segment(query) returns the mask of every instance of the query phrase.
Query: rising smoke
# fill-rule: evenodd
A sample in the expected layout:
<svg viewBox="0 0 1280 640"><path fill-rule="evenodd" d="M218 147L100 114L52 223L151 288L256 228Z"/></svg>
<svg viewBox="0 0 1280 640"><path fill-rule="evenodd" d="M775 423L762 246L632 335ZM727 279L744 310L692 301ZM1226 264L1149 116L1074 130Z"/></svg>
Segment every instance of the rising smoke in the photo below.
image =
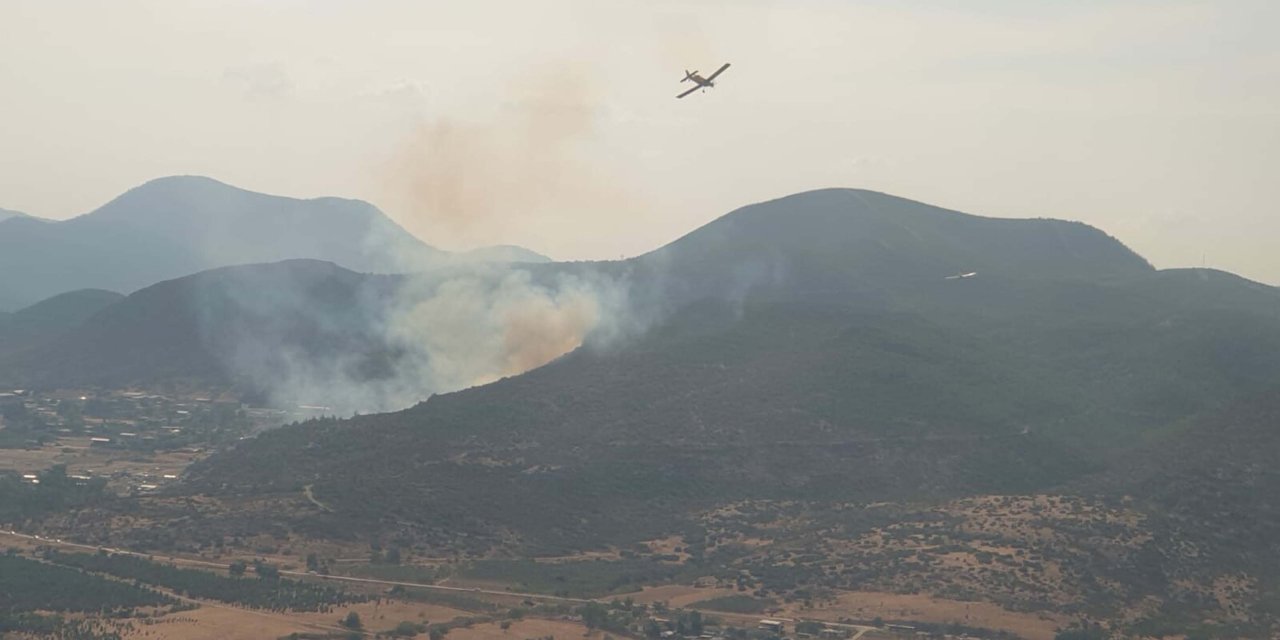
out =
<svg viewBox="0 0 1280 640"><path fill-rule="evenodd" d="M564 216L589 212L635 210L635 199L612 174L584 154L597 135L601 111L591 73L585 68L567 63L547 72L533 74L511 89L508 98L498 101L491 117L480 119L450 115L431 118L418 124L380 176L384 191L402 213L400 221L421 237L464 245L491 243L510 227L532 234L571 233L583 227Z"/></svg>
<svg viewBox="0 0 1280 640"><path fill-rule="evenodd" d="M582 345L590 336L604 344L637 328L630 319L636 316L629 308L626 283L593 273L589 275L554 274L540 284L527 269L488 265L437 283L428 275L408 278L388 323L390 340L404 348L421 350L422 378L430 389L449 390L491 382L502 377L519 374L547 363Z"/></svg>
<svg viewBox="0 0 1280 640"><path fill-rule="evenodd" d="M610 345L645 326L629 299L629 281L612 269L610 275L586 265L522 265L443 260L425 265L419 253L398 254L400 247L384 241L385 235L373 232L363 242L369 252L383 251L413 274L372 280L353 295L360 309L308 309L311 301L294 293L278 299L247 290L237 294L234 303L256 318L284 315L309 326L320 338L300 345L285 326L267 332L269 341L252 335L260 329L241 332L219 351L228 369L262 389L276 405L321 404L336 414L404 409L430 395L487 383L539 367L585 344ZM488 123L443 117L421 125L387 172L386 182L399 190L413 216L402 221L421 236L487 241L508 221L549 205L575 210L616 205L626 198L577 154L580 144L591 136L596 121L589 75L564 68L532 79ZM342 321L316 323L314 316L340 314ZM340 348L315 348L319 345L344 345Z"/></svg>
<svg viewBox="0 0 1280 640"><path fill-rule="evenodd" d="M242 268L253 277L225 278L214 288L203 290L200 302L202 341L228 372L277 406L320 405L335 415L401 409L440 393L488 383L542 366L586 344L596 348L609 347L645 328L632 307L628 280L579 265L522 266L495 264L471 264L408 275L380 276L356 274L325 263L300 261Z"/></svg>

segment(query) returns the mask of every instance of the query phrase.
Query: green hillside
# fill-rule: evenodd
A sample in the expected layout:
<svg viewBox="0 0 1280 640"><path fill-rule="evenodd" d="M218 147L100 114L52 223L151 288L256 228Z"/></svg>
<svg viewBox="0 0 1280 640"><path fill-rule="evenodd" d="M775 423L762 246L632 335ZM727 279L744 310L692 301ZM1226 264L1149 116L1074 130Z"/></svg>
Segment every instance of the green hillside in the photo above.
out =
<svg viewBox="0 0 1280 640"><path fill-rule="evenodd" d="M58 295L13 313L0 314L0 354L36 347L51 339L74 329L98 312L124 298L121 294L105 290L85 289Z"/></svg>
<svg viewBox="0 0 1280 640"><path fill-rule="evenodd" d="M192 490L220 493L295 492L308 483L338 515L316 515L312 527L407 527L426 537L468 535L495 544L513 531L529 549L618 543L677 530L699 509L741 499L911 500L1048 490L1106 468L1130 448L1280 381L1280 299L1275 290L1211 271L1157 272L1117 242L1081 224L977 218L866 192L829 191L805 194L743 209L631 264L600 265L601 269L631 269L638 296L653 295L674 309L643 336L620 344L589 345L542 369L486 386L441 396L403 412L295 427L269 433L192 470ZM973 278L947 279L960 271L978 271Z"/></svg>
<svg viewBox="0 0 1280 640"><path fill-rule="evenodd" d="M530 287L568 280L623 283L626 302L580 348L528 373L429 399L403 411L297 424L261 434L192 466L166 496L127 506L149 525L94 533L93 542L196 550L264 534L391 544L420 554L525 557L606 548L634 555L582 568L607 589L663 575L715 576L779 599L808 598L824 589L867 589L996 602L1010 609L1122 620L1132 634L1170 633L1210 619L1216 632L1259 638L1280 610L1274 471L1275 389L1280 388L1280 291L1209 269L1157 271L1113 238L1076 222L984 219L870 192L829 189L743 208L655 252L628 261L527 265ZM216 381L246 389L287 378L292 366L343 373L336 392L400 385L407 344L386 330L386 314L407 290L429 292L461 273L469 283L507 271L440 272L408 288L401 277L361 275L322 261L288 261L210 271L146 288L104 309L51 345L0 361L0 370L41 376L47 385L92 375L106 385L128 380ZM690 560L676 567L641 543L676 536ZM546 583L536 566L491 562L467 571L524 572L529 584ZM78 523L113 516L106 508L76 513ZM209 508L184 507L196 496Z"/></svg>
<svg viewBox="0 0 1280 640"><path fill-rule="evenodd" d="M379 376L379 359L387 356L386 349L371 332L372 316L383 308L377 303L378 287L395 277L362 275L325 262L298 260L271 264L218 269L148 287L101 310L88 321L36 346L0 357L0 379L17 384L47 386L97 385L120 388L136 383L189 382L205 385L241 385L248 393L284 366L276 361L292 358L323 358L335 353L353 356L349 365L371 377Z"/></svg>

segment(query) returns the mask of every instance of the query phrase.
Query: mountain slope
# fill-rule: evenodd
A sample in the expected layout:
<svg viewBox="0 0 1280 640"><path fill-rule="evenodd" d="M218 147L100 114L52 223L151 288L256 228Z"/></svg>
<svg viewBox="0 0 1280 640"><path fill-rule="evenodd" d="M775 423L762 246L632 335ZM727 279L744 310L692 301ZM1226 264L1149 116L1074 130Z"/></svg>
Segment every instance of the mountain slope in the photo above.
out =
<svg viewBox="0 0 1280 640"><path fill-rule="evenodd" d="M1280 312L1277 290L1208 270L1157 272L1118 242L1087 226L1057 221L985 219L871 192L826 189L739 209L657 251L628 261L604 263L531 264L517 268L459 264L413 281L373 279L320 263L300 262L214 271L157 285L132 296L47 347L0 360L0 379L27 384L98 384L110 386L159 382L173 376L218 384L261 383L287 379L290 322L324 327L332 344L404 355L404 327L389 327L389 317L441 292L464 291L453 303L471 324L492 321L474 293L510 276L528 274L512 292L561 291L565 277L572 283L607 281L608 287L587 289L602 329L635 331L647 324L664 323L700 301L712 301L723 317L708 324L707 336L734 325L748 303L776 318L773 329L786 332L789 319L820 310L834 318L899 318L918 332L899 341L929 340L933 350L971 344L971 369L979 374L998 365L1011 369L1007 381L1043 368L1037 379L1078 387L1082 397L1061 400L1059 390L1038 401L1048 406L1094 404L1099 414L1085 424L1042 427L1087 440L1092 429L1113 443L1269 378L1269 350L1250 351L1251 345L1270 345L1269 328ZM323 369L347 357L341 349L327 349L323 358L308 346L298 357ZM311 299L312 278L341 279L326 299ZM249 351L279 362L274 372L254 359L228 356ZM1013 413L999 419L1003 429L1016 429L1027 421ZM763 331L757 337L782 354L788 345ZM420 329L433 332L432 322L454 322L448 318L411 320ZM1150 375L1138 381L1123 371L1141 365ZM826 364L796 365L806 378ZM1094 374L1099 366L1116 371L1115 378ZM974 271L976 277L953 279L954 274ZM947 375L970 378L959 369ZM931 384L948 386L943 376Z"/></svg>
<svg viewBox="0 0 1280 640"><path fill-rule="evenodd" d="M817 587L924 592L1076 616L1089 613L1157 629L1189 611L1229 617L1245 602L1265 621L1280 598L1272 456L1280 372L1280 291L1207 269L1156 271L1117 241L1074 222L983 219L869 192L829 189L743 208L651 254L622 262L555 264L435 274L423 280L356 274L330 264L300 261L217 270L156 285L108 307L51 347L24 353L26 371L95 372L126 380L153 375L260 382L306 369L292 390L330 374L331 389L426 393L415 344L462 344L462 349L427 354L444 360L473 351L469 335L495 317L538 320L566 296L598 319L583 346L524 374L430 398L405 411L294 425L260 435L191 467L169 497L144 503L146 531L124 532L126 541L197 548L264 533L382 542L446 553L553 555L678 536L698 570L800 599ZM500 343L552 335L563 317L499 326ZM504 301L542 291L531 307L477 304L476 292L502 291ZM405 316L415 332L390 320L413 294L428 301ZM1216 605L1224 580L1250 592ZM207 508L193 514L188 502L196 493ZM594 306L569 295L592 291Z"/></svg>
<svg viewBox="0 0 1280 640"><path fill-rule="evenodd" d="M454 254L452 262L462 264L485 263L524 263L535 264L552 262L550 258L526 248L510 245L497 245L488 247L483 247Z"/></svg>
<svg viewBox="0 0 1280 640"><path fill-rule="evenodd" d="M820 298L825 292L838 296L853 287L869 293L889 287L914 286L962 273L977 272L984 277L1061 280L1132 276L1153 271L1146 261L1103 232L1082 223L1043 219L998 219L970 215L880 193L853 189L827 189L802 193L738 209L637 260L638 267L673 276L669 280L695 298L709 293L763 288Z"/></svg>
<svg viewBox="0 0 1280 640"><path fill-rule="evenodd" d="M594 268L628 273L645 304L673 309L642 336L619 343L601 339L539 370L482 387L440 396L403 412L279 430L193 469L192 486L203 491L242 493L294 492L306 483L337 511L315 527L376 522L439 536L441 522L492 542L513 534L530 547L624 542L669 531L695 510L743 499L932 499L986 492L1024 492L1050 489L1104 468L1115 456L1182 421L1280 381L1280 297L1274 289L1209 271L1159 272L1101 232L1067 222L988 220L861 192L816 192L742 209L646 257ZM980 270L974 278L946 279L964 269Z"/></svg>
<svg viewBox="0 0 1280 640"><path fill-rule="evenodd" d="M249 390L286 366L302 366L313 359L342 359L345 366L377 378L377 360L386 355L386 347L377 340L372 317L384 308L378 303L379 287L394 281L394 277L359 274L324 261L296 260L277 263L221 268L147 287L101 310L89 321L42 347L20 351L0 360L0 377L32 386L101 385L120 387L136 383L189 382L207 385L242 384Z"/></svg>
<svg viewBox="0 0 1280 640"><path fill-rule="evenodd" d="M104 290L86 289L58 295L13 313L0 315L0 355L33 347L73 329L98 312L124 298L121 294Z"/></svg>
<svg viewBox="0 0 1280 640"><path fill-rule="evenodd" d="M328 260L359 271L386 272L431 268L451 255L423 244L367 202L335 198L297 199L250 192L204 177L180 176L156 179L131 190L90 213L62 222L44 222L33 219L10 219L0 229L0 309L19 307L64 291L86 288L132 291L159 281L222 266L303 258Z"/></svg>
<svg viewBox="0 0 1280 640"><path fill-rule="evenodd" d="M963 305L990 284L1012 274L1022 283L1030 277L1084 278L1097 275L1150 274L1150 268L1139 258L1099 231L1074 223L979 218L881 194L852 190L823 190L742 208L649 255L616 263L529 264L525 268L543 288L565 275L590 281L604 277L621 282L629 309L614 311L614 324L628 324L629 316L657 316L706 297L739 301L749 294L776 300L799 300L805 304L837 302L880 312L911 309L913 304ZM176 309L168 315L131 306L158 306L150 293L131 297L118 313L147 319L136 326L91 327L44 352L34 350L19 359L0 360L0 378L31 384L122 384L154 382L176 374L189 379L207 376L221 384L247 377L229 362L213 363L210 356L226 354L231 344L209 345L209 333L191 325L208 322L199 308L205 297L189 291L165 303ZM217 217L215 210L256 211L263 207L225 203L229 200L263 201L292 210L312 203L234 191L208 179L162 180L125 195L85 219L97 225L124 218L167 238L164 246L177 246L181 236L218 237L217 225L199 221ZM438 277L467 281L500 279L509 272L461 259ZM205 216L175 215L166 202L200 193ZM268 278L261 281L245 280L240 288L257 301L271 300L270 287L290 285ZM988 309L1032 294L997 285L980 305ZM983 268L980 281L958 283L946 280L947 275ZM173 333L193 338L190 344L162 345L149 337ZM160 287L165 291L204 286L205 279L185 279ZM250 259L266 251L263 246L244 242L237 259ZM155 364L181 354L188 370ZM349 289L352 308L368 307L355 286ZM533 257L510 249L504 257ZM262 305L256 316L278 312ZM388 309L369 310L374 315L388 313ZM257 335L253 343L270 345ZM966 297L951 299L962 288ZM432 290L429 283L413 289ZM262 243L281 235L273 232Z"/></svg>
<svg viewBox="0 0 1280 640"><path fill-rule="evenodd" d="M241 190L205 177L178 176L153 180L114 199L79 220L87 222L124 224L142 230L169 243L187 247L205 267L277 261L292 258L316 258L335 262L354 270L381 271L395 268L398 255L413 260L440 258L442 253L424 245L366 202L336 198L295 199Z"/></svg>
<svg viewBox="0 0 1280 640"><path fill-rule="evenodd" d="M0 222L4 222L6 220L14 218L33 218L27 214L17 211L0 208Z"/></svg>

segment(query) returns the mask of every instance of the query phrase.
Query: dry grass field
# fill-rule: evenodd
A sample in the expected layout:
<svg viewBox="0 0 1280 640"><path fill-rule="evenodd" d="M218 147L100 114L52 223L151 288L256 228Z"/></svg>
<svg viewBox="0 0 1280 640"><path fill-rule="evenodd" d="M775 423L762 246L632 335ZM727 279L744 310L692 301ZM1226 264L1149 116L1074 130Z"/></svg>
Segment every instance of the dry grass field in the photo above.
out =
<svg viewBox="0 0 1280 640"><path fill-rule="evenodd" d="M783 607L785 617L797 617L833 621L843 618L869 620L878 617L888 620L909 620L943 624L956 623L966 626L1008 631L1031 640L1052 640L1056 630L1068 621L1048 614L1036 614L1010 611L991 603L981 602L966 602L920 595L873 592L839 592L834 602L801 611L793 605Z"/></svg>
<svg viewBox="0 0 1280 640"><path fill-rule="evenodd" d="M448 640L524 640L552 636L559 640L581 638L588 635L586 627L579 623L570 621L538 619L531 618L513 622L509 628L504 630L499 623L489 623L474 625L468 628L458 628L451 630L447 636ZM601 632L594 632L594 637L602 637Z"/></svg>
<svg viewBox="0 0 1280 640"><path fill-rule="evenodd" d="M338 624L350 611L358 614L367 633L390 630L403 621L418 623L442 623L476 614L456 609L435 605L393 600L362 603L339 607L328 613L304 612L275 612L245 609L202 600L199 609L180 612L154 619L152 624L141 625L128 637L132 640L144 638L171 638L177 640L258 640L282 637L292 633L348 631ZM465 628L450 633L450 638L471 632ZM586 629L579 625L573 625L579 635ZM489 634L482 637L523 637ZM519 624L530 623L530 629L537 627L532 619ZM477 627L493 626L498 634L502 631L494 624Z"/></svg>
<svg viewBox="0 0 1280 640"><path fill-rule="evenodd" d="M333 632L341 629L330 621L323 625L311 624L299 619L294 614L257 611L207 604L203 604L199 609L181 612L155 619L154 624L141 626L128 636L129 640L150 639L187 640L260 640L277 638L296 632Z"/></svg>

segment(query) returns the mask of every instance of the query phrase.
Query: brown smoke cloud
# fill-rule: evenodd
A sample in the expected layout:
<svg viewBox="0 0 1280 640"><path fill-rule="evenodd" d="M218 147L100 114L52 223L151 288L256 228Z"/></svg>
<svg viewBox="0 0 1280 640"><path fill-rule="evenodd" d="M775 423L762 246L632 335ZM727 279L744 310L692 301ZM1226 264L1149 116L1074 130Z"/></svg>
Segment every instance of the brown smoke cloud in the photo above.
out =
<svg viewBox="0 0 1280 640"><path fill-rule="evenodd" d="M506 360L502 375L515 375L543 365L581 345L588 332L599 323L602 310L594 295L577 291L556 297L537 296L505 310L502 323L504 330L503 340Z"/></svg>
<svg viewBox="0 0 1280 640"><path fill-rule="evenodd" d="M414 368L421 390L446 391L491 382L505 376L516 375L545 364L579 347L593 332L606 340L626 333L635 317L628 306L626 284L600 276L559 276L550 282L536 284L527 270L496 265L439 282L424 276L407 280L388 327L392 342L403 346L419 359Z"/></svg>
<svg viewBox="0 0 1280 640"><path fill-rule="evenodd" d="M584 148L597 132L599 110L591 73L581 65L564 65L532 75L512 88L510 97L498 106L495 116L479 120L443 115L421 125L407 140L395 157L385 178L394 200L402 204L401 220L410 230L429 240L442 238L468 245L495 242L508 224L532 224L528 217L536 212L568 214L608 207L614 209L630 200L619 185L584 156ZM557 218L546 223L567 226L572 222Z"/></svg>
<svg viewBox="0 0 1280 640"><path fill-rule="evenodd" d="M502 235L536 230L540 233L582 233L584 213L633 209L636 203L588 153L602 119L592 73L582 64L564 64L530 76L510 89L508 97L484 117L440 116L423 123L407 138L382 177L390 199L398 203L400 223L430 243L486 244L501 240L521 244L521 238ZM629 306L627 282L584 270L536 280L530 271L517 265L463 264L445 277L430 272L405 279L385 326L389 341L408 354L399 379L397 400L415 400L432 393L482 384L540 367L593 339L603 344L635 331L637 315Z"/></svg>
<svg viewBox="0 0 1280 640"><path fill-rule="evenodd" d="M691 70L698 69L697 65L711 65L716 57L710 45L700 16L693 11L674 20L667 17L653 24L656 39L659 44L659 54L664 64L675 70Z"/></svg>

